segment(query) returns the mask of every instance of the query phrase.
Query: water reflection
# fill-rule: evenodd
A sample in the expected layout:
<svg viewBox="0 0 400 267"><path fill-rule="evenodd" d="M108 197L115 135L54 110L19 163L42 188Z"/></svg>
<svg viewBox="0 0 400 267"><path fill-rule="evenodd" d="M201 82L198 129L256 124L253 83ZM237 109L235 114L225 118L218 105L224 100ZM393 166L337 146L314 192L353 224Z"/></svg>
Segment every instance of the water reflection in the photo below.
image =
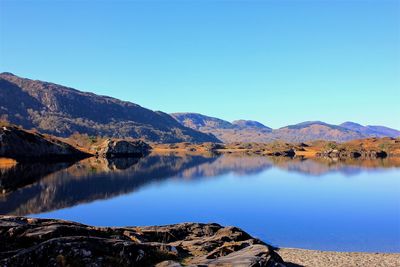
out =
<svg viewBox="0 0 400 267"><path fill-rule="evenodd" d="M146 184L172 177L185 170L197 165L214 161L213 157L189 156L185 157L169 156L150 156L143 158L118 158L114 159L96 158L88 158L71 165L63 163L53 164L19 164L11 168L3 169L1 179L7 182L4 186L10 185L13 178L27 177L31 184L13 191L0 197L0 214L24 215L43 212L73 206L80 203L109 198L134 191Z"/></svg>
<svg viewBox="0 0 400 267"><path fill-rule="evenodd" d="M399 159L360 160L335 161L324 159L312 159L275 157L271 158L265 157L225 155L220 156L180 155L150 155L143 158L118 158L114 159L90 158L82 160L74 164L70 163L29 163L19 164L7 167L0 167L0 186L6 193L0 194L0 214L23 215L41 213L73 206L100 199L106 199L135 191L148 184L167 179L180 179L184 181L198 180L230 173L248 177L274 167L291 172L306 174L310 176L321 176L325 174L337 172L350 177L361 172L400 166Z"/></svg>
<svg viewBox="0 0 400 267"><path fill-rule="evenodd" d="M311 159L301 158L296 158L292 159L281 157L270 158L273 163L273 165L289 172L293 172L305 174L309 176L321 176L332 173L339 173L345 176L353 176L363 172L375 172L387 169L400 167L400 158L371 159L344 159L340 160L327 158L315 158Z"/></svg>

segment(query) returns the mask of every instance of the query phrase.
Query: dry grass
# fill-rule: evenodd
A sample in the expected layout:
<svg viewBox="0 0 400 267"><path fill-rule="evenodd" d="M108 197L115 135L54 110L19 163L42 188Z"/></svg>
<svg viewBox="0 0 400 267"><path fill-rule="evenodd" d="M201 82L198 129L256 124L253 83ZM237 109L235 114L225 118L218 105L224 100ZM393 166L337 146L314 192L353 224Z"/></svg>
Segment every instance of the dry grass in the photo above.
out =
<svg viewBox="0 0 400 267"><path fill-rule="evenodd" d="M13 160L15 159L5 158L0 158L0 169L7 169L11 168L17 164L17 161Z"/></svg>
<svg viewBox="0 0 400 267"><path fill-rule="evenodd" d="M341 143L320 140L304 143L289 143L281 141L276 141L268 143L247 143L239 142L224 144L214 148L211 143L195 144L188 143L166 144L152 144L153 151L157 153L168 153L172 152L177 153L210 153L210 151L221 153L235 153L246 154L269 155L279 152L287 151L291 149L295 150L297 156L301 156L307 158L312 158L316 157L317 153L332 149L352 151L368 150L373 151L384 151L393 156L396 155L400 155L400 138L369 138L365 139L355 140L349 142Z"/></svg>

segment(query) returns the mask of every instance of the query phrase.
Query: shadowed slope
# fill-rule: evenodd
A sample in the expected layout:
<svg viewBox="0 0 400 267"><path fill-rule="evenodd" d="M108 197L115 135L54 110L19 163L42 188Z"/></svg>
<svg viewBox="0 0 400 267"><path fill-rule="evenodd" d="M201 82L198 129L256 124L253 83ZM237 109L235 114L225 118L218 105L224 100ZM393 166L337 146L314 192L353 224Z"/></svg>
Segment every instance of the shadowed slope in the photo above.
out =
<svg viewBox="0 0 400 267"><path fill-rule="evenodd" d="M42 132L62 136L68 136L75 132L106 136L142 138L150 141L163 142L176 142L180 141L199 142L217 142L218 140L213 136L199 132L181 125L168 114L161 112L155 112L132 103L105 96L101 96L52 83L22 78L9 73L1 73L0 78L0 119L7 120L12 123L20 125L28 129L34 127Z"/></svg>

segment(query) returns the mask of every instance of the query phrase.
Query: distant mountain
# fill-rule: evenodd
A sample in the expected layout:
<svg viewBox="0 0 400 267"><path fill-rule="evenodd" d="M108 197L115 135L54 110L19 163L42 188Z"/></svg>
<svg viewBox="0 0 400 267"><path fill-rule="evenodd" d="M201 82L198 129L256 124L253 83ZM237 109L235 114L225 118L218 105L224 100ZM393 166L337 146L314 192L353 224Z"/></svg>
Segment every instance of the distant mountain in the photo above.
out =
<svg viewBox="0 0 400 267"><path fill-rule="evenodd" d="M268 142L273 140L270 133L271 133L272 129L258 122L254 121L242 120L234 121L233 123L220 119L196 113L173 113L172 116L183 125L202 132L212 134L224 142L230 143L231 142Z"/></svg>
<svg viewBox="0 0 400 267"><path fill-rule="evenodd" d="M345 141L367 137L368 136L359 132L348 129L340 126L334 125L319 121L309 121L287 126L273 131L275 138L284 140L292 142L303 142L313 140L322 140L341 141Z"/></svg>
<svg viewBox="0 0 400 267"><path fill-rule="evenodd" d="M163 112L150 110L133 103L91 93L79 91L75 89L52 83L18 77L10 73L0 73L0 120L5 120L28 129L35 128L41 132L63 137L68 136L75 132L114 137L126 137L141 138L148 141L167 143L184 142L268 142L276 140L282 140L290 142L301 142L318 139L336 141L345 141L369 137L395 137L400 136L400 131L382 126L365 126L352 122L346 122L340 125L334 125L319 121L310 121L284 127L274 130L257 121L241 120L230 122L217 118L195 113L176 113L169 115Z"/></svg>
<svg viewBox="0 0 400 267"><path fill-rule="evenodd" d="M371 125L364 126L360 124L352 122L347 122L340 124L340 126L350 130L357 131L365 135L371 136L382 137L399 137L400 135L400 131L390 128L383 126L369 126Z"/></svg>
<svg viewBox="0 0 400 267"><path fill-rule="evenodd" d="M236 127L229 122L221 119L220 119L196 113L172 113L170 115L183 125L187 127L205 132L210 131L208 130L227 129L232 129Z"/></svg>
<svg viewBox="0 0 400 267"><path fill-rule="evenodd" d="M354 123L349 122L339 125L334 125L319 121L308 121L280 128L274 130L256 121L244 120L238 120L231 123L230 122L196 113L173 113L172 116L185 126L204 132L213 134L221 140L228 143L233 142L269 142L277 140L281 140L289 142L302 142L314 140L327 140L340 142L368 137L381 137L385 136L392 137L400 136L399 131L382 126L364 126Z"/></svg>
<svg viewBox="0 0 400 267"><path fill-rule="evenodd" d="M269 132L273 131L271 130L273 129L266 126L259 122L251 120L235 120L237 121L233 121L232 124L240 128L245 129L252 129L263 130Z"/></svg>
<svg viewBox="0 0 400 267"><path fill-rule="evenodd" d="M52 83L22 78L9 73L0 73L0 118L28 129L35 128L42 132L60 136L68 136L75 132L114 137L125 137L142 138L149 141L162 142L218 142L219 140L214 136L200 132L183 126L168 114L159 111L155 112L132 103L105 96L101 96Z"/></svg>
<svg viewBox="0 0 400 267"><path fill-rule="evenodd" d="M323 122L321 121L304 121L306 122L297 123L299 124L290 125L280 128L281 129L287 128L288 129L294 129L298 130L307 128L313 126L317 125L320 126L324 126L333 129L341 129L341 127Z"/></svg>

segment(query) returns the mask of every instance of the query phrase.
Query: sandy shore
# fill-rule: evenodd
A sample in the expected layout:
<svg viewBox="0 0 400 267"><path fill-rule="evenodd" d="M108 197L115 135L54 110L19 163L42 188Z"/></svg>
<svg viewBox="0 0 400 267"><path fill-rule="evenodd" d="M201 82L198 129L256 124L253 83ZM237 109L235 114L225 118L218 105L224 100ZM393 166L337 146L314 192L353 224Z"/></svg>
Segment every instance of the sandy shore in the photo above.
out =
<svg viewBox="0 0 400 267"><path fill-rule="evenodd" d="M292 267L299 266L315 266L319 267L334 266L344 266L348 267L353 266L373 267L377 266L388 267L396 267L400 266L400 253L370 253L348 252L331 252L299 249L283 248L278 250L278 252L285 262L290 262Z"/></svg>

